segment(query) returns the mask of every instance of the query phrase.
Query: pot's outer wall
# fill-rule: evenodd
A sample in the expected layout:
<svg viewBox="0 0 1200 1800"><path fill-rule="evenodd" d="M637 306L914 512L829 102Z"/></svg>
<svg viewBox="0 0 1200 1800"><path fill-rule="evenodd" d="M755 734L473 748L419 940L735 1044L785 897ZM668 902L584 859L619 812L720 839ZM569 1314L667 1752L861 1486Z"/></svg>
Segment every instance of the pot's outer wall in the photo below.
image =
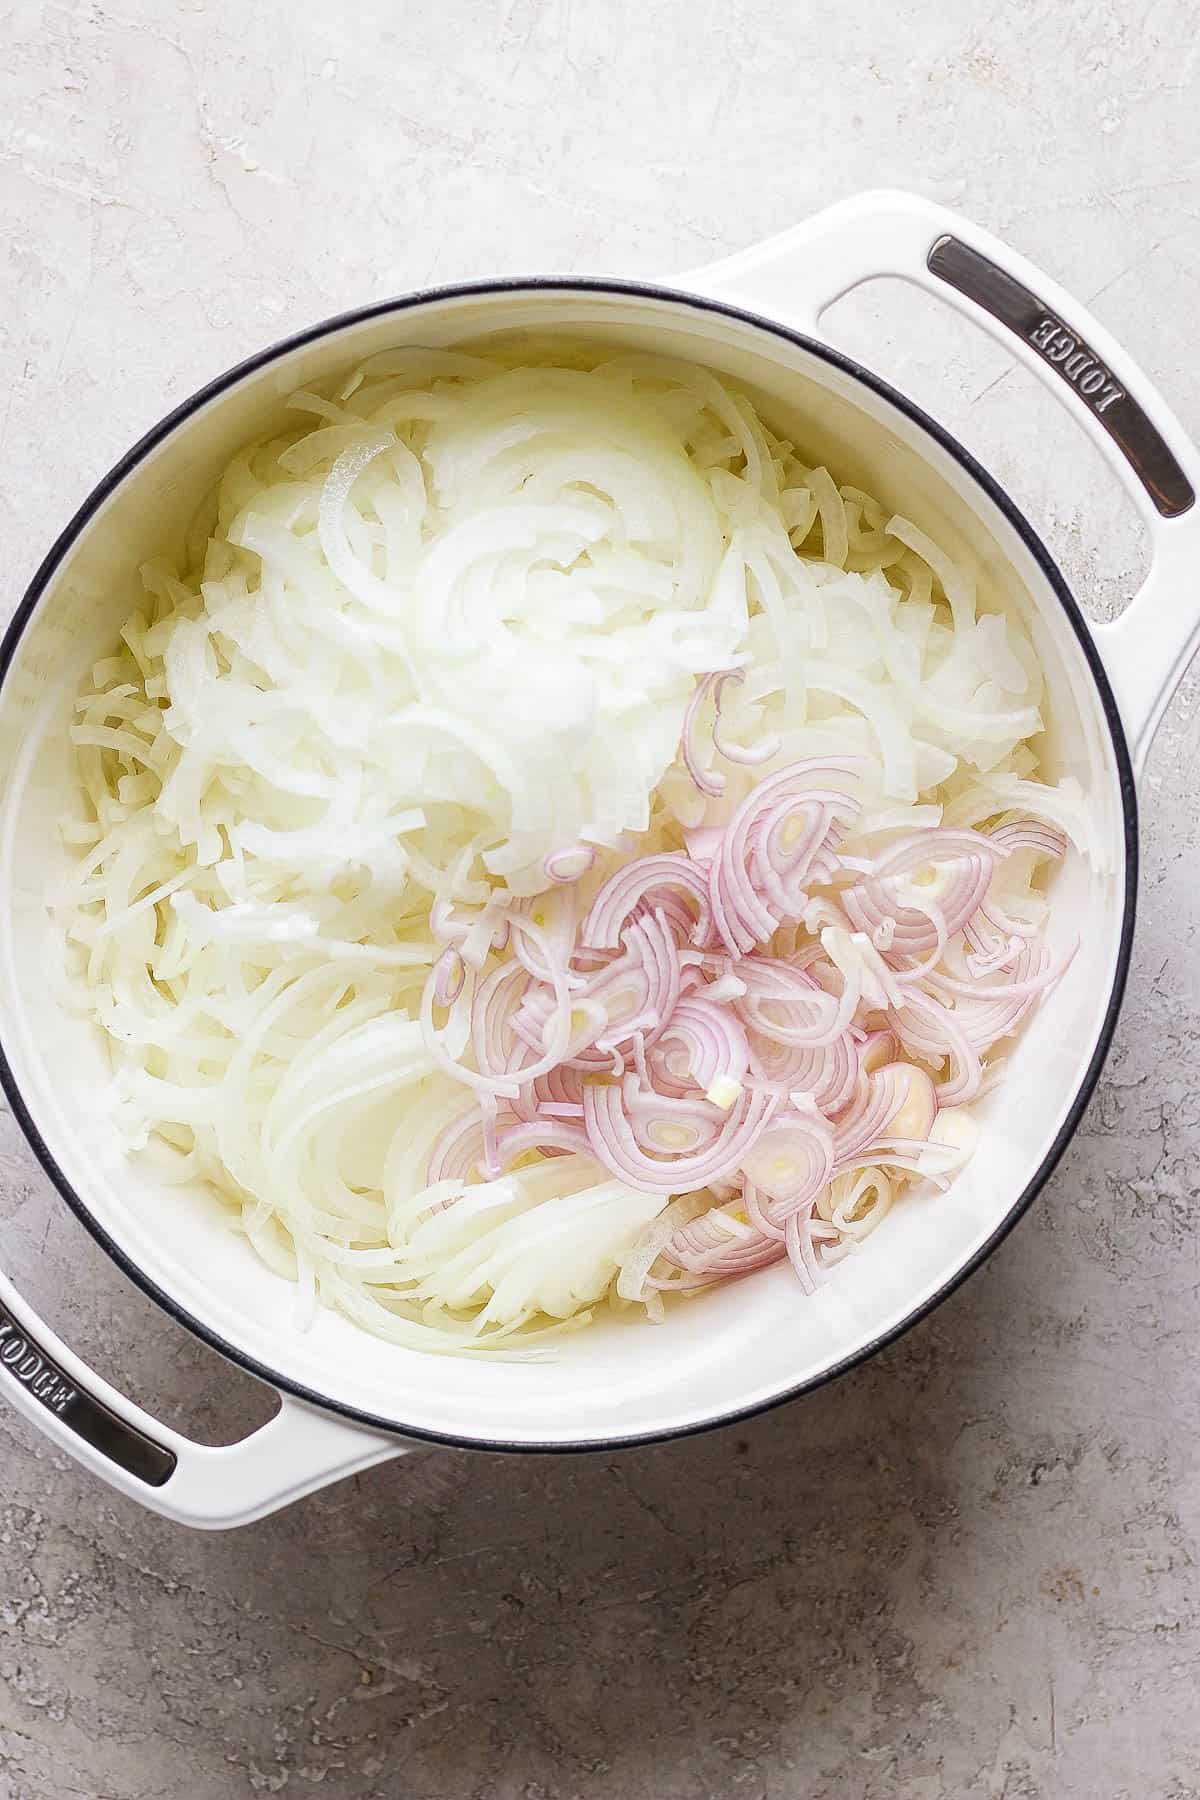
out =
<svg viewBox="0 0 1200 1800"><path fill-rule="evenodd" d="M744 1311L730 1334L729 1306L741 1313L741 1295L721 1288L706 1300L708 1331L697 1311L678 1312L663 1329L680 1377L660 1392L640 1356L631 1382L632 1337L616 1333L593 1370L564 1355L568 1386L538 1412L510 1372L485 1408L479 1400L496 1372L443 1358L421 1368L429 1404L414 1392L411 1366L396 1369L397 1394L345 1386L338 1351L321 1345L297 1374L291 1313L248 1342L244 1320L260 1321L257 1298L225 1308L229 1239L204 1204L207 1240L191 1251L203 1271L197 1287L152 1262L193 1224L168 1208L171 1190L151 1182L123 1224L109 1220L102 1172L113 1155L103 1069L80 1079L74 1045L42 1005L23 1006L21 924L13 927L13 1002L0 1045L0 1085L58 1191L129 1276L204 1340L289 1395L413 1440L491 1449L586 1450L654 1442L742 1419L815 1388L868 1357L932 1309L980 1264L1031 1204L1068 1143L1110 1044L1127 973L1137 882L1136 800L1126 740L1099 650L1061 574L1029 523L993 477L919 406L858 363L798 330L721 300L642 283L533 277L431 290L343 314L262 350L197 391L143 437L100 482L44 558L0 646L7 813L15 817L9 909L20 920L24 890L41 891L46 818L68 802L61 780L32 804L21 797L31 742L31 711L44 705L47 664L71 656L81 634L104 655L112 584L123 580L130 535L162 501L178 529L218 466L300 380L318 384L372 347L409 334L449 343L519 324L539 330L584 326L604 339L622 329L681 332L679 353L742 370L782 406L800 363L805 429L819 430L839 471L843 458L894 461L884 474L899 504L949 506L942 543L979 564L996 557L1013 592L1027 587L1052 634L1035 638L1047 667L1051 726L1077 704L1089 750L1084 771L1095 823L1124 891L1078 917L1084 938L1095 919L1100 957L1080 1020L1032 1055L1037 1024L1021 1034L1004 1094L1007 1127L991 1126L956 1191L961 1215L987 1160L983 1229L964 1247L941 1225L933 1281L909 1219L903 1289L887 1269L841 1346L806 1312L820 1340L816 1355L796 1334L790 1291L778 1338L752 1356L735 1354ZM184 1457L163 1509L183 1519L212 1519L214 1471L202 1470L186 1441L155 1433L152 1419L97 1438L85 1369L60 1419L122 1469L161 1486ZM321 1313L300 1347L336 1328L344 1354L361 1362L372 1346L359 1332ZM229 1501L228 1523L255 1517L272 1504L266 1490ZM30 1365L64 1355L29 1320L24 1328ZM1093 946L1085 942L1054 1002L1079 981ZM277 1427L303 1463L301 1415ZM1039 1086L1018 1115L1010 1105L1030 1067ZM138 1193L143 1171L123 1162L120 1188ZM733 1347L719 1373L708 1356L709 1340ZM30 1053L52 1092L34 1095ZM1005 1165L1015 1140L1022 1139L1019 1179ZM47 745L59 744L66 716L51 716ZM287 1477L276 1498L316 1484ZM882 1270L879 1236L862 1264ZM29 1034L35 1046L22 1064L17 1045ZM147 1237L144 1216L152 1204L159 1223ZM329 1472L347 1468L340 1441ZM1048 1097L1055 1122L1048 1129L1039 1108ZM59 1088L76 1104L58 1109ZM67 1144L79 1125L82 1148Z"/></svg>

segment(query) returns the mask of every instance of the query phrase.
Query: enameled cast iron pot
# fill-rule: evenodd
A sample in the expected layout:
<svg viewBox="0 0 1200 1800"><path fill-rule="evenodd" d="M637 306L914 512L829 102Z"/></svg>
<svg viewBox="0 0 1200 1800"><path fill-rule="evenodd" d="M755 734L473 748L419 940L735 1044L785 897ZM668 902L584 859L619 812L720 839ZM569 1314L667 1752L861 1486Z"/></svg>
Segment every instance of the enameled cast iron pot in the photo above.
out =
<svg viewBox="0 0 1200 1800"><path fill-rule="evenodd" d="M203 1448L155 1421L83 1364L0 1275L0 1393L94 1472L168 1517L205 1527L243 1523L422 1440L481 1448L561 1450L649 1442L735 1419L813 1387L893 1339L973 1270L1031 1202L1075 1129L1112 1037L1130 952L1138 861L1134 771L1195 642L1200 611L1200 459L1163 401L1104 330L1035 269L963 220L915 197L870 193L672 287L580 279L497 280L419 293L340 316L251 358L181 405L117 464L62 533L20 603L0 657L0 1074L11 1106L61 1195L128 1276L198 1336L278 1389L282 1406L270 1423L232 1448ZM109 649L129 607L137 565L170 543L237 447L280 422L285 396L397 343L442 344L518 328L577 330L705 363L745 384L775 428L914 521L974 571L985 603L1004 603L1025 618L1046 671L1049 703L1043 765L1051 776L1075 774L1087 791L1106 857L1099 869L1073 856L1058 876L1051 929L1082 941L1072 969L1019 1041L1006 1080L981 1106L982 1144L950 1193L898 1207L814 1302L801 1300L785 1264L714 1292L657 1328L610 1321L565 1340L553 1362L488 1366L385 1346L333 1313L297 1330L291 1293L222 1222L210 1198L162 1185L121 1154L107 1109L108 1072L96 1029L60 1003L45 892L67 864L55 823L68 808L67 716L84 669ZM822 341L820 310L861 281L885 273L915 282L990 328L1059 393L1123 478L1147 526L1154 556L1148 580L1116 624L1089 628L1049 553L999 484L911 402Z"/></svg>

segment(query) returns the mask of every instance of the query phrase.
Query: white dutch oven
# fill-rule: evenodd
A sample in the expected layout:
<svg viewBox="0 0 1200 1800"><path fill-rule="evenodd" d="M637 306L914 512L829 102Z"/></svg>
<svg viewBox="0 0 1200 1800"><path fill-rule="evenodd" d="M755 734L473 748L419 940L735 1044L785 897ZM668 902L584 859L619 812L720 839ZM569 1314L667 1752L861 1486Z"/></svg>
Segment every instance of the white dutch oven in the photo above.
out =
<svg viewBox="0 0 1200 1800"><path fill-rule="evenodd" d="M229 372L175 411L114 468L55 544L19 608L0 655L0 1072L15 1114L63 1197L129 1276L200 1337L278 1388L282 1407L269 1424L232 1448L202 1448L154 1420L81 1363L0 1275L0 1393L96 1473L164 1515L203 1527L243 1523L422 1440L511 1450L609 1447L670 1437L736 1418L812 1387L891 1340L973 1269L1025 1209L1062 1152L1094 1085L1115 1026L1133 930L1137 846L1133 771L1194 645L1200 613L1200 459L1165 404L1105 331L1036 270L966 222L914 197L865 195L670 289L605 280L502 280L408 296L318 325ZM494 1365L427 1357L380 1343L331 1313L297 1330L290 1287L264 1268L203 1195L160 1186L120 1152L106 1108L107 1070L95 1029L56 1001L57 956L43 896L66 860L54 826L68 804L67 716L82 672L111 646L130 602L132 570L170 542L238 445L273 425L286 395L398 342L445 345L498 330L561 327L695 359L744 383L774 427L917 523L975 571L985 603L1003 603L1026 619L1044 664L1051 698L1044 766L1084 783L1109 857L1103 869L1071 861L1058 877L1054 925L1082 942L1070 973L1019 1041L1006 1082L983 1103L983 1143L950 1193L898 1207L814 1302L801 1300L785 1264L714 1292L657 1328L612 1320L565 1340L553 1362ZM825 344L817 324L822 308L864 279L885 273L913 281L997 332L1022 361L1054 386L1124 479L1149 530L1154 556L1148 581L1117 623L1089 630L1048 552L997 482L908 400Z"/></svg>

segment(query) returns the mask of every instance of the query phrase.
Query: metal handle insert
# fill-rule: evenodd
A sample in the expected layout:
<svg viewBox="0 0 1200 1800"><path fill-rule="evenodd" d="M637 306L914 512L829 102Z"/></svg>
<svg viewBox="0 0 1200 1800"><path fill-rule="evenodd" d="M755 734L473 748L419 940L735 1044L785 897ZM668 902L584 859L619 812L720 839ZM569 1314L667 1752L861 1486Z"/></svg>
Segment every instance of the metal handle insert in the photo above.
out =
<svg viewBox="0 0 1200 1800"><path fill-rule="evenodd" d="M121 1418L105 1404L81 1389L47 1353L35 1343L25 1328L0 1303L0 1373L20 1383L44 1408L100 1453L149 1486L161 1487L169 1480L177 1465L176 1455Z"/></svg>
<svg viewBox="0 0 1200 1800"><path fill-rule="evenodd" d="M950 234L940 236L927 256L927 268L1024 340L1073 389L1121 451L1163 517L1175 518L1194 506L1196 494L1181 465L1142 407L1118 382L1085 340L1028 288L987 257Z"/></svg>

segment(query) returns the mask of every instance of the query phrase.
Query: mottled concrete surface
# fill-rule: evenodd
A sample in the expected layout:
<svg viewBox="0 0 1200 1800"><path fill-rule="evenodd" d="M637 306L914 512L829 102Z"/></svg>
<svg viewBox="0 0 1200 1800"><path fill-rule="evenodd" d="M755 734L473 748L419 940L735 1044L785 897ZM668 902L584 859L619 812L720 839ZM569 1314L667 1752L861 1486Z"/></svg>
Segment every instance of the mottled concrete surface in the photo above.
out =
<svg viewBox="0 0 1200 1800"><path fill-rule="evenodd" d="M963 1292L867 1370L749 1427L614 1460L412 1458L330 1491L255 1529L211 1539L168 1528L80 1476L10 1415L0 1413L0 1795L6 1800L208 1800L281 1790L389 1800L891 1800L1033 1800L1181 1800L1200 1795L1200 1380L1196 1372L1200 981L1200 713L1195 685L1174 707L1146 782L1143 908L1129 1001L1105 1081L1076 1144L1034 1213ZM0 88L2 549L6 604L97 474L173 400L260 342L350 303L430 280L543 266L656 274L712 258L865 184L901 182L967 209L1088 298L1200 430L1196 305L1200 260L1197 4L1030 0L988 8L872 0L820 8L755 0L528 0L318 5L17 0L6 10ZM881 291L846 302L837 329L884 370L898 373L979 448L1034 513L1095 611L1113 611L1131 589L1140 553L1108 476L998 350ZM233 1437L264 1410L261 1395L167 1324L121 1280L52 1196L9 1120L0 1123L3 1263L76 1343L142 1399L209 1438Z"/></svg>

